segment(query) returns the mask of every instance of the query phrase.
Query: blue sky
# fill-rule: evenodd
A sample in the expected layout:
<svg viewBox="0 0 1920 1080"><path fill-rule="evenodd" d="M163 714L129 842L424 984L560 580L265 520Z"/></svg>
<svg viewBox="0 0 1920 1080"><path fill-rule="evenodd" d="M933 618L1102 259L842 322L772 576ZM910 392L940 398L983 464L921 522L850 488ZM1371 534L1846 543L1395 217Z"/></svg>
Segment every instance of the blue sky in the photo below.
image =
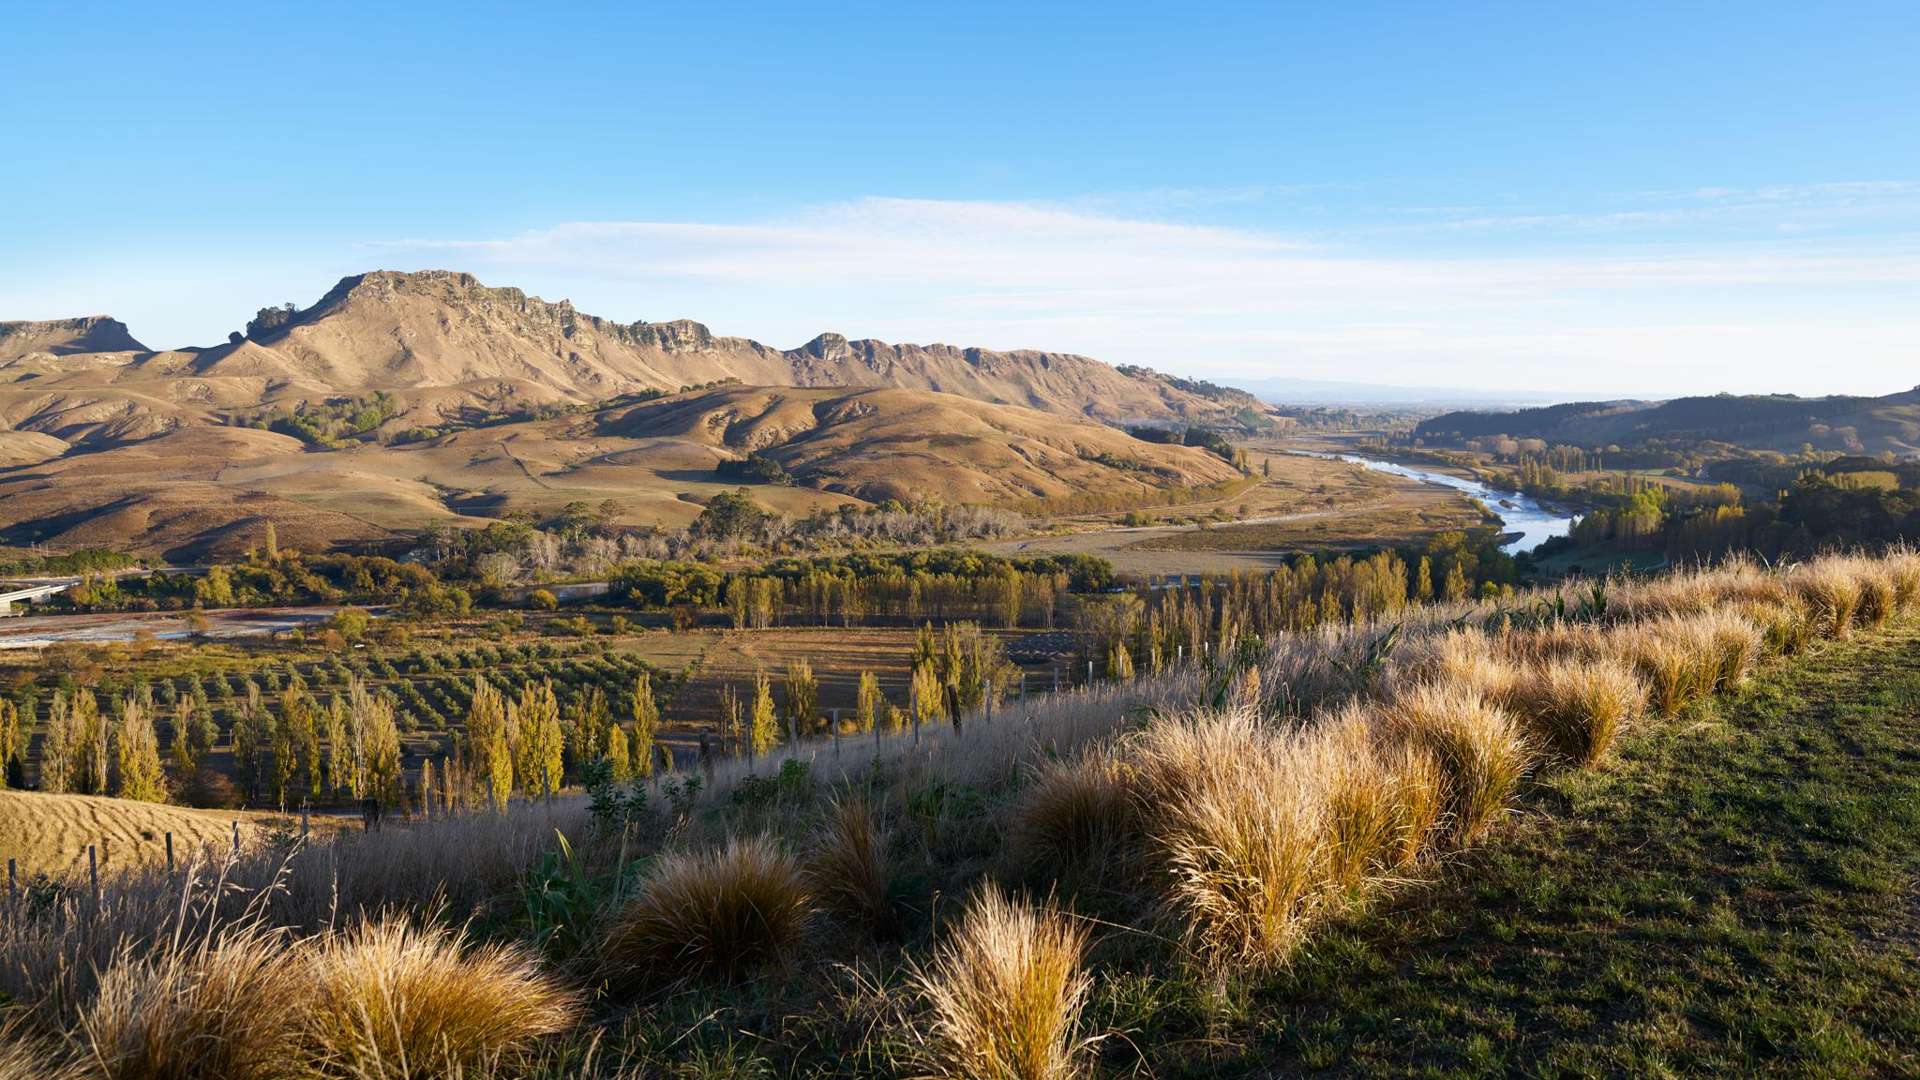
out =
<svg viewBox="0 0 1920 1080"><path fill-rule="evenodd" d="M785 347L825 330L900 340L1061 349L1217 378L1270 376L1646 396L1714 390L1891 391L1920 383L1920 13L1915 4L1603 4L1021 5L200 6L190 12L105 5L14 5L4 15L11 48L0 110L12 162L0 171L0 318L110 312L155 347L214 342L267 302L312 302L340 275L376 267L453 267L622 320L688 317Z"/></svg>

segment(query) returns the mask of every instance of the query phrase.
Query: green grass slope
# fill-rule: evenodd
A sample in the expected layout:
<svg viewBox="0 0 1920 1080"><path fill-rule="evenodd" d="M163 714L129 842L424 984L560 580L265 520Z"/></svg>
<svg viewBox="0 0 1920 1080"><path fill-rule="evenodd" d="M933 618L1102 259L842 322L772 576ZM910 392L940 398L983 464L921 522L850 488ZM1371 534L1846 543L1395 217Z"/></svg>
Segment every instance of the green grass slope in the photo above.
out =
<svg viewBox="0 0 1920 1080"><path fill-rule="evenodd" d="M1158 1076L1235 1075L1271 1071L1382 1075L1913 1075L1920 1067L1920 715L1920 635L1911 627L1831 647L1821 655L1764 673L1712 715L1651 729L1626 741L1611 769L1555 774L1527 799L1528 819L1444 874L1443 881L1317 941L1283 984L1249 1002L1233 1049L1151 1057Z"/></svg>

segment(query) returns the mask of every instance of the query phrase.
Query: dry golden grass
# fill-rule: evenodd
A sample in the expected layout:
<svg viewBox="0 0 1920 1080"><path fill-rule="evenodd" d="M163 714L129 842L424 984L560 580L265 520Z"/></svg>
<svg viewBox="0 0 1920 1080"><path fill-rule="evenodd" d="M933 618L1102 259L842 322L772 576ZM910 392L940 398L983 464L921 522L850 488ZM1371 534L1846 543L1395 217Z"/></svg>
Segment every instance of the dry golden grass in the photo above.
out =
<svg viewBox="0 0 1920 1080"><path fill-rule="evenodd" d="M1381 741L1377 715L1369 708L1351 705L1321 723L1309 739L1312 766L1320 775L1326 802L1326 867L1330 885L1349 901L1361 901L1374 885L1418 858L1441 814L1441 776L1430 754L1404 743Z"/></svg>
<svg viewBox="0 0 1920 1080"><path fill-rule="evenodd" d="M183 864L207 848L231 849L233 822L240 821L242 845L251 845L262 822L272 818L239 812L208 811L99 796L66 795L0 790L0 854L18 860L22 874L84 872L88 844L95 845L103 872L165 864L165 834L173 833L177 862Z"/></svg>
<svg viewBox="0 0 1920 1080"><path fill-rule="evenodd" d="M1648 686L1650 705L1659 716L1670 717L1711 693L1721 676L1721 658L1713 638L1714 628L1701 616L1665 615L1651 621L1617 628L1612 636L1618 654L1632 664Z"/></svg>
<svg viewBox="0 0 1920 1080"><path fill-rule="evenodd" d="M716 850L672 853L661 857L640 885L640 895L614 916L600 948L606 975L615 983L634 984L659 974L709 975L733 978L787 955L804 938L816 905L798 861L765 837L735 837Z"/></svg>
<svg viewBox="0 0 1920 1080"><path fill-rule="evenodd" d="M300 1017L299 1028L308 1041L310 1059L325 1063L325 1072L353 1080L423 1080L495 1070L523 1057L538 1039L570 1029L581 1018L580 997L543 970L535 955L513 944L490 944L469 948L462 932L438 925L418 926L405 917L389 916L328 937L312 949L309 965L312 997Z"/></svg>
<svg viewBox="0 0 1920 1080"><path fill-rule="evenodd" d="M1805 605L1817 636L1829 638L1843 638L1850 635L1856 611L1860 602L1860 586L1842 559L1831 558L1814 561L1795 568L1788 578L1788 584Z"/></svg>
<svg viewBox="0 0 1920 1080"><path fill-rule="evenodd" d="M1647 690L1630 666L1617 660L1556 660L1528 677L1520 711L1530 730L1545 750L1561 760L1577 766L1592 766L1604 756L1620 732L1640 715L1646 706Z"/></svg>
<svg viewBox="0 0 1920 1080"><path fill-rule="evenodd" d="M1511 708L1519 691L1523 669L1504 658L1499 640L1480 631L1460 628L1419 640L1411 648L1414 654L1395 666L1395 684L1410 687L1419 683L1440 682L1474 693L1490 705L1501 708Z"/></svg>
<svg viewBox="0 0 1920 1080"><path fill-rule="evenodd" d="M955 929L927 966L913 969L910 979L925 1008L919 1033L920 1063L930 1077L955 1080L1070 1080L1087 1074L1093 1041L1083 1036L1080 1018L1092 984L1082 965L1087 935L1081 926L1053 909L1010 898L989 883L975 891Z"/></svg>
<svg viewBox="0 0 1920 1080"><path fill-rule="evenodd" d="M1488 703L1469 690L1442 683L1425 683L1400 692L1384 708L1384 718L1389 731L1432 755L1442 774L1447 835L1454 843L1470 844L1486 831L1505 810L1530 765L1531 751L1516 719L1508 712Z"/></svg>
<svg viewBox="0 0 1920 1080"><path fill-rule="evenodd" d="M1154 860L1163 882L1162 906L1198 954L1219 965L1264 968L1285 964L1323 904L1328 871L1327 801L1310 742L1267 732L1245 711L1176 718L1153 724L1130 744L1142 782L1137 795L1147 817Z"/></svg>
<svg viewBox="0 0 1920 1080"><path fill-rule="evenodd" d="M890 895L891 874L888 853L889 836L866 799L849 793L831 801L812 837L804 870L814 892L826 909L851 922L885 934L893 932L897 922Z"/></svg>
<svg viewBox="0 0 1920 1080"><path fill-rule="evenodd" d="M311 1074L315 1060L302 1037L302 1018L316 1001L299 946L282 933L265 929L255 922L241 922L197 939L176 939L141 956L127 951L100 977L95 997L80 1014L74 1035L79 1058L88 1073L109 1080L266 1080Z"/></svg>
<svg viewBox="0 0 1920 1080"><path fill-rule="evenodd" d="M1010 839L1018 860L1026 867L1073 879L1102 875L1126 855L1125 849L1139 839L1141 827L1129 770L1112 746L1099 746L1069 759L1046 758L1033 767L1013 811Z"/></svg>

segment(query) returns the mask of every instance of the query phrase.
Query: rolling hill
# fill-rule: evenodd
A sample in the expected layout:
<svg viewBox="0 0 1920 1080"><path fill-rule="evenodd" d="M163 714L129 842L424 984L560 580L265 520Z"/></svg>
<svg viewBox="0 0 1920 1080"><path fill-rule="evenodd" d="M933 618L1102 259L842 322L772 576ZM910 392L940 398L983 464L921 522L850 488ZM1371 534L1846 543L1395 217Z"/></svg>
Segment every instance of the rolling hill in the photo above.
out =
<svg viewBox="0 0 1920 1080"><path fill-rule="evenodd" d="M1432 443L1501 435L1589 447L1628 446L1649 441L1720 442L1761 450L1796 451L1809 444L1818 450L1910 456L1920 453L1920 388L1879 397L1841 396L1806 398L1790 395L1719 395L1682 398L1659 402L1631 401L1571 403L1507 412L1466 411L1446 413L1421 422L1414 435Z"/></svg>
<svg viewBox="0 0 1920 1080"><path fill-rule="evenodd" d="M0 543L137 548L180 558L244 551L272 521L283 543L309 550L391 539L435 523L477 524L517 510L545 516L574 501L615 502L625 524L685 525L711 496L740 482L718 474L719 465L755 451L780 462L794 483L757 485L756 500L793 515L842 504L931 497L949 503L1001 504L1086 493L1152 500L1157 493L1230 481L1239 473L1205 450L1140 441L1115 428L1032 410L921 390L726 386L551 419L480 426L409 444L364 443L323 452L287 435L247 428L188 425L131 443L78 451L0 471Z"/></svg>

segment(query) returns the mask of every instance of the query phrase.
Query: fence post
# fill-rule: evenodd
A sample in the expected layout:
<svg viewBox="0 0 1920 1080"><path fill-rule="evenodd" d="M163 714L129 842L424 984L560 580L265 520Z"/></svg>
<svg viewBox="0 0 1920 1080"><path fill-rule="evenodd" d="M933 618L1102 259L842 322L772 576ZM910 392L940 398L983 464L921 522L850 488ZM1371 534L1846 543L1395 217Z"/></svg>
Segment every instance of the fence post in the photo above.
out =
<svg viewBox="0 0 1920 1080"><path fill-rule="evenodd" d="M8 893L10 898L14 896L16 889L17 867L17 859L9 857L8 862Z"/></svg>
<svg viewBox="0 0 1920 1080"><path fill-rule="evenodd" d="M1056 664L1052 669L1053 692L1057 694L1060 689L1060 667Z"/></svg>
<svg viewBox="0 0 1920 1080"><path fill-rule="evenodd" d="M232 836L233 852L237 855L240 850L240 837L238 821L236 819L231 822L232 830Z"/></svg>
<svg viewBox="0 0 1920 1080"><path fill-rule="evenodd" d="M89 873L93 905L97 912L101 898L95 845L88 844L88 855Z"/></svg>
<svg viewBox="0 0 1920 1080"><path fill-rule="evenodd" d="M169 831L164 834L167 871L170 877L175 869L175 862L173 834Z"/></svg>
<svg viewBox="0 0 1920 1080"><path fill-rule="evenodd" d="M833 747L835 758L839 756L841 749L840 708L834 708L830 710Z"/></svg>
<svg viewBox="0 0 1920 1080"><path fill-rule="evenodd" d="M987 723L991 723L993 718L994 692L994 682L990 679L986 681L985 690L986 690L984 703L985 707L985 714L984 718Z"/></svg>
<svg viewBox="0 0 1920 1080"><path fill-rule="evenodd" d="M1094 661L1090 658L1087 663L1087 673L1086 686L1090 689L1094 682Z"/></svg>
<svg viewBox="0 0 1920 1080"><path fill-rule="evenodd" d="M307 840L309 834L310 818L310 807L303 804L301 811L301 825L300 838L303 843Z"/></svg>

